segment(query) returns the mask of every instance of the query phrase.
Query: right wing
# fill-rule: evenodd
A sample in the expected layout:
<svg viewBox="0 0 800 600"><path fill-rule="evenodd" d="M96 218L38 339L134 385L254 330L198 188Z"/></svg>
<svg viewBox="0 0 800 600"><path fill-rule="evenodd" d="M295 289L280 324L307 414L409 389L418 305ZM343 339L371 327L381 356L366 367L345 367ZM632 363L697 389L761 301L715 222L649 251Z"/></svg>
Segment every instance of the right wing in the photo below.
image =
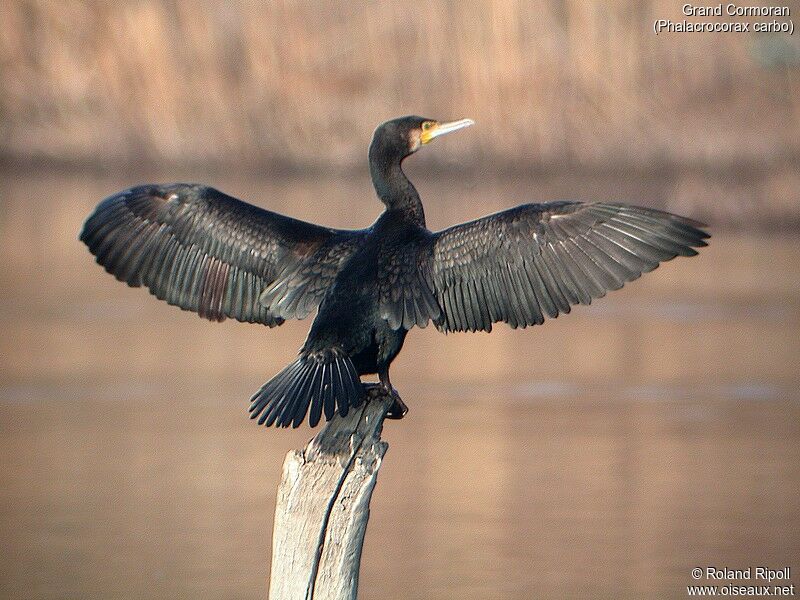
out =
<svg viewBox="0 0 800 600"><path fill-rule="evenodd" d="M514 327L542 324L546 316L553 318L570 311L571 305L586 304L656 268L662 262L678 256L693 256L709 236L698 222L661 211L629 205L602 203L555 202L523 205L434 233L426 279L439 304L441 314L434 320L438 328L445 331L491 331L492 323L503 321Z"/></svg>
<svg viewBox="0 0 800 600"><path fill-rule="evenodd" d="M641 207L608 203L553 202L523 205L443 230L404 248L405 255L395 251L379 287L382 316L392 329L422 327L431 319L441 331L491 331L493 323L506 322L513 328L544 323L545 316L552 318L570 311L572 305L587 304L677 256L693 256L709 236L698 222L661 211Z"/></svg>
<svg viewBox="0 0 800 600"><path fill-rule="evenodd" d="M280 325L287 318L304 318L317 307L342 266L359 246L366 232L325 228L265 210L238 200L209 187L196 184L138 185L103 200L85 223L80 238L108 272L131 286L146 286L157 298L211 320L221 321L228 317L245 322L257 322L272 326Z"/></svg>

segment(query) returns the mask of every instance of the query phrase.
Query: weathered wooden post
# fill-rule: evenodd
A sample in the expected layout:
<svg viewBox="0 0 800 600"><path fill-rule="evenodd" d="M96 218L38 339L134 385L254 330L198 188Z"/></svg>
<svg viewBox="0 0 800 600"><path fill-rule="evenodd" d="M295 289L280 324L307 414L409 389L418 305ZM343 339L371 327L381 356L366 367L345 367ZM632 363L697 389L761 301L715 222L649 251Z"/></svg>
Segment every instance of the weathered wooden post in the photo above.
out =
<svg viewBox="0 0 800 600"><path fill-rule="evenodd" d="M357 594L360 560L369 513L369 505L379 469L388 444L380 439L384 419L393 399L379 386L371 385L367 391L369 400L343 418L338 416L331 421L301 450L290 451L286 457L276 503L269 599L274 600L334 600L355 599Z"/></svg>

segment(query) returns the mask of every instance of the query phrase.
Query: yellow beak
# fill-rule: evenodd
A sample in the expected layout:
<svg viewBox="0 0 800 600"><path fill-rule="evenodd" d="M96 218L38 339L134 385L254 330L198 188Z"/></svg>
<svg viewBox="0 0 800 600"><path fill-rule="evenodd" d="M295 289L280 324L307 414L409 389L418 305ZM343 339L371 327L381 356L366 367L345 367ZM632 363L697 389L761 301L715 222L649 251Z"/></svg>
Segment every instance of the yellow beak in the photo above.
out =
<svg viewBox="0 0 800 600"><path fill-rule="evenodd" d="M423 145L428 143L437 137L468 127L475 123L472 119L465 118L460 120L443 123L436 123L426 130L421 133L420 140Z"/></svg>

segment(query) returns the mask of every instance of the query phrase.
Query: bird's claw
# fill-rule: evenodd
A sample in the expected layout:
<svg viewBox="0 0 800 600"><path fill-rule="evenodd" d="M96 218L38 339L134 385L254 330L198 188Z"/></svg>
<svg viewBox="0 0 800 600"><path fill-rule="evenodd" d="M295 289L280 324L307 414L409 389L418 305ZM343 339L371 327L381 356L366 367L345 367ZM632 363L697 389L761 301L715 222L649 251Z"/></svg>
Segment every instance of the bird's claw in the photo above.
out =
<svg viewBox="0 0 800 600"><path fill-rule="evenodd" d="M386 418L396 420L400 420L406 415L408 411L408 407L403 401L398 398L394 402L387 412L386 414Z"/></svg>
<svg viewBox="0 0 800 600"><path fill-rule="evenodd" d="M408 413L408 407L402 400L397 392L393 388L391 391L391 395L393 399L393 403L386 414L386 418L396 420L402 419Z"/></svg>
<svg viewBox="0 0 800 600"><path fill-rule="evenodd" d="M401 419L408 413L408 406L403 402L398 393L394 388L387 388L381 384L368 384L366 388L367 395L369 399L373 399L383 396L388 395L392 398L393 402L386 414L386 418L396 420Z"/></svg>

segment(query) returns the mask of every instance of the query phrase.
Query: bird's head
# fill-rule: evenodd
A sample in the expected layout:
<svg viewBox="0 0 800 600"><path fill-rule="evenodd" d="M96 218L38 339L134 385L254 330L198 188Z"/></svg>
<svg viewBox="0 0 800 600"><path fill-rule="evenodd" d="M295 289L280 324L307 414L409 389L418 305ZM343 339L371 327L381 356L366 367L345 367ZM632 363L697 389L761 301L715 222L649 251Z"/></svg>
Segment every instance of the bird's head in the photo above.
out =
<svg viewBox="0 0 800 600"><path fill-rule="evenodd" d="M375 130L370 148L370 155L376 158L380 157L386 162L400 161L434 139L448 133L456 131L474 124L471 119L461 119L456 121L442 122L432 119L416 116L405 116L388 121L382 124Z"/></svg>

